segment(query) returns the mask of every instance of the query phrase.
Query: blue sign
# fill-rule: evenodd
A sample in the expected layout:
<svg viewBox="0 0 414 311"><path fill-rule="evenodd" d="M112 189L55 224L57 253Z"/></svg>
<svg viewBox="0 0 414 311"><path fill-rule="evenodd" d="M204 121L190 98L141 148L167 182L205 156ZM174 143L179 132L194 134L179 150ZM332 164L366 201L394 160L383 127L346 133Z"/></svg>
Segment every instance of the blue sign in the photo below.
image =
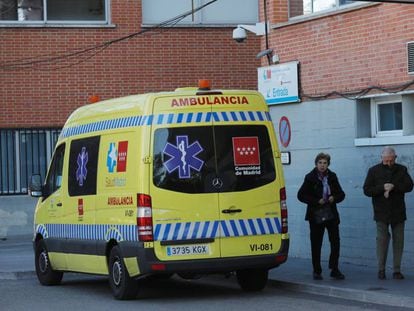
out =
<svg viewBox="0 0 414 311"><path fill-rule="evenodd" d="M282 146L287 147L289 145L291 137L291 128L290 123L287 117L286 116L282 116L279 122L279 136Z"/></svg>

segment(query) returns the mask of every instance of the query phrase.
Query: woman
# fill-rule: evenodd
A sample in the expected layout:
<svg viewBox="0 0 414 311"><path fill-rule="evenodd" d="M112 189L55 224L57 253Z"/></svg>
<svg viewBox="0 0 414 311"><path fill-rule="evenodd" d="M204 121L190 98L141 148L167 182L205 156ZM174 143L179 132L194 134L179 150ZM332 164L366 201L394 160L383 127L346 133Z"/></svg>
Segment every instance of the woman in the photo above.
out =
<svg viewBox="0 0 414 311"><path fill-rule="evenodd" d="M313 278L316 280L322 280L322 270L320 261L322 244L325 228L327 229L331 248L329 263L329 268L332 270L330 276L335 279L341 280L345 278L338 268L340 245L339 228L340 218L335 204L344 200L345 194L340 185L336 174L328 169L330 162L330 154L320 153L315 157L315 168L305 176L304 182L298 192L297 196L300 201L307 204L307 207L305 220L309 221L313 271Z"/></svg>

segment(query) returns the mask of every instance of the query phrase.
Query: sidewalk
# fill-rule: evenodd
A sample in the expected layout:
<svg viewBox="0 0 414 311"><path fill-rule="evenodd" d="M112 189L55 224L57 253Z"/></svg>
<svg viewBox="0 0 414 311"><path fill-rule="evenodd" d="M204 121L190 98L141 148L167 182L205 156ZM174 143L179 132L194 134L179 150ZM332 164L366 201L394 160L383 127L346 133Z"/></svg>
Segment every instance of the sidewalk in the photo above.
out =
<svg viewBox="0 0 414 311"><path fill-rule="evenodd" d="M289 290L357 301L362 302L379 304L388 306L414 308L414 271L403 268L403 272L406 278L403 280L396 280L392 279L392 271L387 271L387 280L377 280L377 272L375 267L360 266L348 263L341 263L340 269L346 276L346 280L334 280L329 277L329 271L326 269L323 274L324 279L320 281L314 281L312 277L312 267L310 259L288 258L287 262L279 267L271 270L269 274L269 285L278 287ZM0 240L0 280L15 280L25 278L35 278L34 265L34 258L32 244L32 236L19 236L15 237L10 237L6 240ZM323 268L327 267L327 263L323 262Z"/></svg>
<svg viewBox="0 0 414 311"><path fill-rule="evenodd" d="M22 236L13 236L9 237L5 240L0 240L0 280L28 278L36 276L34 264L34 255L32 243L32 235L26 235Z"/></svg>
<svg viewBox="0 0 414 311"><path fill-rule="evenodd" d="M377 278L377 269L374 267L362 266L349 263L340 263L340 270L346 276L345 280L336 280L329 277L328 262L322 262L323 274L324 279L319 281L313 280L311 259L288 258L287 262L277 268L271 270L269 274L270 283L281 288L299 292L322 295L332 297L396 307L414 308L414 271L402 268L402 272L405 276L405 280L394 280L392 277L392 270L387 269L386 273L387 279L382 281Z"/></svg>

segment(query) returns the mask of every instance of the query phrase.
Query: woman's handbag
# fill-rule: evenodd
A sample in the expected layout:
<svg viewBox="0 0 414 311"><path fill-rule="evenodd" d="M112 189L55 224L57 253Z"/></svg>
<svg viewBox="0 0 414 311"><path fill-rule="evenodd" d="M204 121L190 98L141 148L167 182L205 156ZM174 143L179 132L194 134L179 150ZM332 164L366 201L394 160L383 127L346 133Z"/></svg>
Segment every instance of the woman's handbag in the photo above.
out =
<svg viewBox="0 0 414 311"><path fill-rule="evenodd" d="M334 215L333 210L329 204L324 204L322 207L314 209L313 212L313 219L316 224L322 224L333 219L334 219L335 216Z"/></svg>

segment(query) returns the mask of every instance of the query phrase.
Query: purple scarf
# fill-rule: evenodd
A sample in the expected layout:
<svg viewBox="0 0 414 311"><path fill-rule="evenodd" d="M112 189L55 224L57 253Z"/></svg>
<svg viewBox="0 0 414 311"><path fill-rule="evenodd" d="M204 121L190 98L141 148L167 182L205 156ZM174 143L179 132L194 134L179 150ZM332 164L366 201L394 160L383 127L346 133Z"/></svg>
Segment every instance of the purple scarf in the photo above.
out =
<svg viewBox="0 0 414 311"><path fill-rule="evenodd" d="M331 193L330 188L328 182L328 178L327 174L325 174L318 172L318 179L322 181L323 189L323 198L325 202L328 202L328 199Z"/></svg>

